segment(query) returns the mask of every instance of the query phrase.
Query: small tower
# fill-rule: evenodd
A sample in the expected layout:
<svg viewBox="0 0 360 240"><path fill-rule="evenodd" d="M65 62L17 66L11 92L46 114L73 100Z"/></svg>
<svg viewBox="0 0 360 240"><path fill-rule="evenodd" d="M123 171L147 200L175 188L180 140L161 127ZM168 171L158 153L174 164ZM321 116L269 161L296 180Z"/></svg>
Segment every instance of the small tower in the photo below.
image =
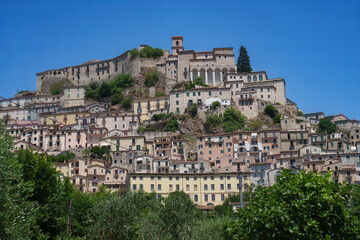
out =
<svg viewBox="0 0 360 240"><path fill-rule="evenodd" d="M172 49L172 53L173 55L177 55L179 51L183 51L184 50L183 45L183 37L181 36L173 36L172 39L173 44Z"/></svg>

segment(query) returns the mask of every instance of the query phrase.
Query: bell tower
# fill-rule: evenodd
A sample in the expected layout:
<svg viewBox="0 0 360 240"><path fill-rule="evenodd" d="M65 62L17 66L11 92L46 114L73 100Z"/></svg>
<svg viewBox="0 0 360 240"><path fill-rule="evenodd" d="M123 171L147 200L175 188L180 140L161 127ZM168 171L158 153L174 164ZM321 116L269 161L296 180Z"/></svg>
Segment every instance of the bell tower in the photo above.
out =
<svg viewBox="0 0 360 240"><path fill-rule="evenodd" d="M172 44L173 42L172 49L172 54L174 55L178 55L178 52L183 51L184 51L183 44L183 37L181 36L173 36L172 39Z"/></svg>

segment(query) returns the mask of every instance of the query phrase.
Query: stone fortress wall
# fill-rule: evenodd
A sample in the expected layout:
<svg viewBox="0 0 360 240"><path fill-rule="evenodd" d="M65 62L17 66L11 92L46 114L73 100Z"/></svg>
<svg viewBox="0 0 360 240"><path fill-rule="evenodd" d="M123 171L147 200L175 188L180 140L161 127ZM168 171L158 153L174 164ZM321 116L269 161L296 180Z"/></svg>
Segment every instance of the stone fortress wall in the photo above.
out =
<svg viewBox="0 0 360 240"><path fill-rule="evenodd" d="M37 92L48 93L50 85L58 81L67 80L68 84L72 86L86 86L92 82L97 82L110 81L120 74L129 74L133 75L141 72L141 68L154 68L158 71L164 74L169 81L178 82L194 80L198 76L202 76L206 83L212 86L220 86L226 74L236 72L235 59L234 60L233 48L214 48L213 51L203 52L196 52L193 50L184 50L183 45L183 37L176 36L172 38L172 54L169 53L169 50L164 50L164 56L157 59L147 58L137 58L131 59L130 52L127 51L121 55L109 60L95 60L89 61L80 65L45 71L37 74ZM139 50L140 50L147 45L140 45Z"/></svg>

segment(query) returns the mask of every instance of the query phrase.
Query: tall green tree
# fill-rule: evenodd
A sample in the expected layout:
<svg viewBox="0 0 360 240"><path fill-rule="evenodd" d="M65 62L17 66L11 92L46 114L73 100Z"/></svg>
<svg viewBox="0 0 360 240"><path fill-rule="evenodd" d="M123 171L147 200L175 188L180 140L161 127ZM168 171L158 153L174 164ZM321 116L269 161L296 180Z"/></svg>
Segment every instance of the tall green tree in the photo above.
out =
<svg viewBox="0 0 360 240"><path fill-rule="evenodd" d="M237 71L240 72L251 72L253 71L251 67L250 61L250 57L248 55L246 48L243 46L240 47L239 55L237 63Z"/></svg>
<svg viewBox="0 0 360 240"><path fill-rule="evenodd" d="M236 220L229 222L224 228L224 238L227 239L334 239L359 239L360 229L359 221L348 208L349 202L349 194L352 186L335 183L331 178L331 172L323 176L318 173L312 172L308 174L304 172L293 173L289 170L283 170L277 181L273 186L258 188L253 197L248 207L240 209Z"/></svg>
<svg viewBox="0 0 360 240"><path fill-rule="evenodd" d="M38 237L38 230L36 222L36 218L38 213L38 208L32 198L33 194L34 184L30 182L24 181L23 176L24 173L21 165L16 159L11 151L13 148L13 140L6 131L5 126L0 122L0 239L30 239Z"/></svg>
<svg viewBox="0 0 360 240"><path fill-rule="evenodd" d="M337 128L336 125L328 118L326 117L320 120L318 126L318 130L316 131L320 132L333 133L335 132Z"/></svg>

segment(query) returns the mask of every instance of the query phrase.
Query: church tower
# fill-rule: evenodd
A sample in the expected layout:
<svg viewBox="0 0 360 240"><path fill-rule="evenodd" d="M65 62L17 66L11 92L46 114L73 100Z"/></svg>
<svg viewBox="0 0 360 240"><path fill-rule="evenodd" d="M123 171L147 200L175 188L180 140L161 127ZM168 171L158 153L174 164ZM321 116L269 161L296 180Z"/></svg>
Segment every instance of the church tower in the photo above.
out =
<svg viewBox="0 0 360 240"><path fill-rule="evenodd" d="M172 39L173 44L172 49L172 54L174 55L178 55L178 52L183 51L184 51L183 44L183 37L181 36L173 36Z"/></svg>

